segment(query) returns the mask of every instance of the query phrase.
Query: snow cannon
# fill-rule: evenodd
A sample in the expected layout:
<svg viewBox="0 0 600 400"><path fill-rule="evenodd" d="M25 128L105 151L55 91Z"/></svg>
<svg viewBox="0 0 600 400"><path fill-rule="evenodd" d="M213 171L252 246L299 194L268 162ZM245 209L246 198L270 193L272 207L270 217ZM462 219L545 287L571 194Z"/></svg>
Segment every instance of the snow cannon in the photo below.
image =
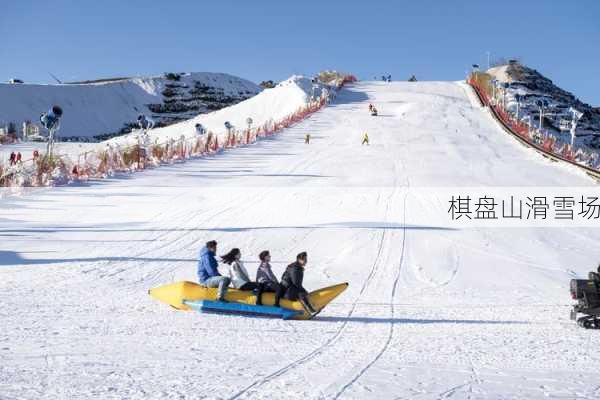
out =
<svg viewBox="0 0 600 400"><path fill-rule="evenodd" d="M150 118L142 114L140 114L137 118L138 124L141 130L148 130L153 128L154 126L154 121Z"/></svg>
<svg viewBox="0 0 600 400"><path fill-rule="evenodd" d="M59 125L59 121L62 116L63 112L62 108L55 105L47 113L43 113L40 117L40 121L43 127L47 129L48 131L56 129Z"/></svg>
<svg viewBox="0 0 600 400"><path fill-rule="evenodd" d="M278 316L285 319L307 320L312 318L317 314L311 315L305 311L300 301L281 300L280 307L275 307L275 294L268 292L262 294L262 305L256 305L256 297L253 291L246 291L229 288L225 297L226 302L214 301L217 297L217 289L206 287L190 281L182 281L151 289L147 292L150 296L178 310L195 310L203 312L214 312L234 314L247 314L263 316ZM323 308L347 289L348 283L342 283L310 292L308 296L310 302L319 313Z"/></svg>
<svg viewBox="0 0 600 400"><path fill-rule="evenodd" d="M572 279L570 283L570 292L573 300L577 300L577 304L573 306L571 313L571 320L577 320L578 325L587 329L600 329L600 265L597 272L590 272L587 280L585 279ZM577 319L578 312L585 315Z"/></svg>

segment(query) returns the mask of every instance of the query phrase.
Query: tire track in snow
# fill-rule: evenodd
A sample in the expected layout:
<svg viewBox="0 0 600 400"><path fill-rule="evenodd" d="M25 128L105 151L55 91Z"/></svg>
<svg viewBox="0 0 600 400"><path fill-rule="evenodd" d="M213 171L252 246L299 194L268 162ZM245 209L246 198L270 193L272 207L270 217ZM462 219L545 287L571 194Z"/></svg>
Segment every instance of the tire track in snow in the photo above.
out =
<svg viewBox="0 0 600 400"><path fill-rule="evenodd" d="M227 399L232 400L238 399L251 391L283 375L299 366L304 364L320 355L340 338L344 332L348 324L348 320L346 319L334 334L325 342L309 353L245 387L240 391ZM383 228L379 242L376 256L368 276L363 283L358 295L352 305L350 310L346 316L348 318L352 316L362 296L366 291L370 285L379 268L381 258L384 248L383 244L385 243L387 229ZM386 221L389 211L390 202L388 198L386 210ZM389 199L393 198L394 190Z"/></svg>
<svg viewBox="0 0 600 400"><path fill-rule="evenodd" d="M403 220L402 241L400 258L394 281L390 299L390 310L391 308L389 331L386 339L382 347L372 360L368 363L347 383L331 398L336 400L348 389L364 375L383 355L388 349L393 337L395 324L394 320L395 316L395 303L397 290L401 275L405 252L406 242L406 207L408 194L408 190L404 197L403 212Z"/></svg>

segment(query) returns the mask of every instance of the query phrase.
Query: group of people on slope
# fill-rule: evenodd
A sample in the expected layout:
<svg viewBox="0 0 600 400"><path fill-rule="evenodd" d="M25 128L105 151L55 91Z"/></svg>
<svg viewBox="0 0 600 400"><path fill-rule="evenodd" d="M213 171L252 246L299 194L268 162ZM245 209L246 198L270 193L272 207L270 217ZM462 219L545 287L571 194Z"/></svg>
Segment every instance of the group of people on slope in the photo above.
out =
<svg viewBox="0 0 600 400"><path fill-rule="evenodd" d="M236 289L254 291L257 305L262 305L262 293L271 292L275 294L275 306L279 307L281 298L293 301L299 300L307 312L314 315L316 311L308 299L308 292L303 286L304 269L307 263L307 252L302 252L297 255L296 261L288 265L279 282L270 265L271 256L268 250L262 251L259 255L260 264L257 270L255 281L251 280L247 270L241 260L242 253L238 248L234 248L221 257L221 262L227 266L228 270L227 275L222 275L218 269L218 262L216 257L217 249L217 242L213 240L208 242L200 251L197 271L199 283L204 286L211 288L218 288L217 301L226 301L225 296L230 285Z"/></svg>

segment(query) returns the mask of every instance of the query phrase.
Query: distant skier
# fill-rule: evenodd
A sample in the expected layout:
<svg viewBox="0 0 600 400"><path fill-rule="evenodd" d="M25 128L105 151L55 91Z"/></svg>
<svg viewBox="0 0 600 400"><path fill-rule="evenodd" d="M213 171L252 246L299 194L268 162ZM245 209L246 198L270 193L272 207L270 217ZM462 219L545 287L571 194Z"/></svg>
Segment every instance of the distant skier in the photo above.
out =
<svg viewBox="0 0 600 400"><path fill-rule="evenodd" d="M200 252L197 271L199 283L204 286L211 288L218 288L217 301L225 301L225 296L229 285L231 281L230 278L221 275L218 270L218 263L215 257L217 249L217 242L213 240L206 243L206 246L201 249Z"/></svg>
<svg viewBox="0 0 600 400"><path fill-rule="evenodd" d="M305 136L305 140L304 142L305 144L309 144L310 142L311 136L308 132Z"/></svg>
<svg viewBox="0 0 600 400"><path fill-rule="evenodd" d="M387 82L391 82L392 80L391 74L390 73L387 77Z"/></svg>
<svg viewBox="0 0 600 400"><path fill-rule="evenodd" d="M368 107L369 109L370 114L372 112L374 107L373 104L370 103Z"/></svg>
<svg viewBox="0 0 600 400"><path fill-rule="evenodd" d="M308 298L308 292L303 286L304 271L307 263L307 252L301 252L296 256L296 261L287 267L281 279L281 283L285 290L285 297L289 300L295 301L299 300L306 311L312 315L316 314L317 310L314 309Z"/></svg>
<svg viewBox="0 0 600 400"><path fill-rule="evenodd" d="M195 126L195 130L197 135L201 136L205 134L206 132L206 131L202 124L198 123L196 123Z"/></svg>
<svg viewBox="0 0 600 400"><path fill-rule="evenodd" d="M369 145L369 137L367 132L365 132L363 136L362 142L361 145Z"/></svg>

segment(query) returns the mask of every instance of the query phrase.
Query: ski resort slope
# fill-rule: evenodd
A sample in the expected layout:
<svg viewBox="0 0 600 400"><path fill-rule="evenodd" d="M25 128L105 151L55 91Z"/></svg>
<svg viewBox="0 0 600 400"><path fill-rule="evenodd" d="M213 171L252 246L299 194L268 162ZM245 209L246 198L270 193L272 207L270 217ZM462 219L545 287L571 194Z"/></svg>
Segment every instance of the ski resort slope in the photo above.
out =
<svg viewBox="0 0 600 400"><path fill-rule="evenodd" d="M333 104L270 140L210 157L89 184L41 190L0 203L0 399L175 399L483 399L600 398L598 332L580 329L569 318L568 281L574 276L584 276L600 259L600 230L593 228L465 228L423 223L432 210L411 191L420 188L477 187L579 186L597 192L597 183L575 169L551 162L521 145L499 128L465 85L451 82L384 83L363 82L342 90ZM348 280L350 288L312 321L292 321L174 311L146 295L149 288L180 280L195 280L197 250L210 238L219 241L219 254L238 246L252 276L260 250L270 249L277 276L302 249L309 253L305 284L312 289ZM378 107L380 117L371 117L366 110L370 101ZM370 146L359 145L365 130L371 138ZM306 133L311 133L311 144L303 144Z"/></svg>

